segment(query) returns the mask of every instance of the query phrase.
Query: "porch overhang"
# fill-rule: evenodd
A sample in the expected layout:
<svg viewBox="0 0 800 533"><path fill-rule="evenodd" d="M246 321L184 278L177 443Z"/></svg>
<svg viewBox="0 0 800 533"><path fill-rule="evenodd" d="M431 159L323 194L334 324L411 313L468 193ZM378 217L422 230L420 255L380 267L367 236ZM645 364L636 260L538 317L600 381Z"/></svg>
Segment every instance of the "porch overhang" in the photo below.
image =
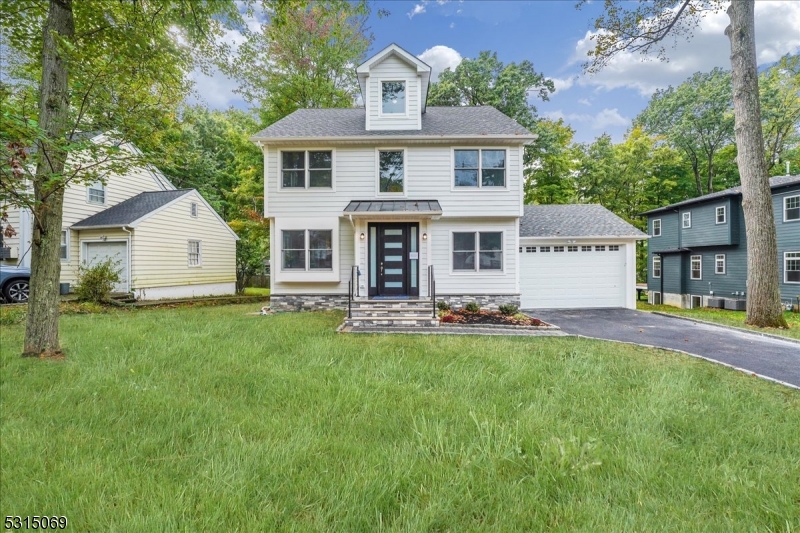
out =
<svg viewBox="0 0 800 533"><path fill-rule="evenodd" d="M343 215L352 218L384 218L388 217L400 220L404 219L439 218L442 214L442 209L438 201L434 200L353 200L344 208Z"/></svg>
<svg viewBox="0 0 800 533"><path fill-rule="evenodd" d="M692 252L691 248L675 248L673 249L669 249L651 252L655 255L660 255L678 254Z"/></svg>

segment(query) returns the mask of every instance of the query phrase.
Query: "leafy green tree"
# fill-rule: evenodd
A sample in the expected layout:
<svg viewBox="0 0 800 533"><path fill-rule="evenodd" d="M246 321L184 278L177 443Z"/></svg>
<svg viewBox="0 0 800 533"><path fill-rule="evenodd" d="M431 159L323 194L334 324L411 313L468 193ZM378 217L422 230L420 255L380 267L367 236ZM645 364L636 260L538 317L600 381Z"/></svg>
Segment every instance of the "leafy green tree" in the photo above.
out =
<svg viewBox="0 0 800 533"><path fill-rule="evenodd" d="M759 86L767 168L772 175L785 173L785 168L781 168L783 162L793 162L796 169L800 164L800 160L797 156L797 149L800 144L800 55L786 55L779 62L759 76Z"/></svg>
<svg viewBox="0 0 800 533"><path fill-rule="evenodd" d="M560 119L558 121L540 120L534 125L532 132L538 135L537 139L525 152L525 204L557 204L571 203L574 199L576 191L574 174L578 165L578 153L572 142L574 130Z"/></svg>

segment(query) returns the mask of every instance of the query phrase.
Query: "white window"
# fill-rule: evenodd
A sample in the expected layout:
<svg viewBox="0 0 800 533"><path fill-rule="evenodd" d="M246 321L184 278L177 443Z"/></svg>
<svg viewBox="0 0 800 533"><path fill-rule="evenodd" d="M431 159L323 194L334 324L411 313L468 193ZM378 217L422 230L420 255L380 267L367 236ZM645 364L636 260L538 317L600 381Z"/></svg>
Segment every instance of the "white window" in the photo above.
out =
<svg viewBox="0 0 800 533"><path fill-rule="evenodd" d="M682 214L682 227L685 228L691 228L691 212L686 212Z"/></svg>
<svg viewBox="0 0 800 533"><path fill-rule="evenodd" d="M87 186L87 199L88 203L101 204L105 204L105 186L101 181L97 181Z"/></svg>
<svg viewBox="0 0 800 533"><path fill-rule="evenodd" d="M502 238L502 232L453 232L453 250L452 263L454 271L497 270L502 270L502 257L503 253ZM477 250L478 260L476 265L475 259Z"/></svg>
<svg viewBox="0 0 800 533"><path fill-rule="evenodd" d="M715 213L716 224L725 224L726 222L726 208L725 206L721 206L716 208Z"/></svg>
<svg viewBox="0 0 800 533"><path fill-rule="evenodd" d="M550 247L548 246L544 246L540 247L540 252L550 252Z"/></svg>
<svg viewBox="0 0 800 533"><path fill-rule="evenodd" d="M690 259L691 264L690 267L690 278L693 280L698 280L702 279L702 255L693 255Z"/></svg>
<svg viewBox="0 0 800 533"><path fill-rule="evenodd" d="M534 246L527 246L526 248L526 252L529 253L535 253L536 251L536 247Z"/></svg>
<svg viewBox="0 0 800 533"><path fill-rule="evenodd" d="M523 253L523 247L519 247L519 253Z"/></svg>
<svg viewBox="0 0 800 533"><path fill-rule="evenodd" d="M715 254L715 274L726 274L726 254Z"/></svg>
<svg viewBox="0 0 800 533"><path fill-rule="evenodd" d="M332 230L283 230L281 244L282 270L332 270L333 264Z"/></svg>
<svg viewBox="0 0 800 533"><path fill-rule="evenodd" d="M564 252L564 246L554 246L553 249L554 252Z"/></svg>
<svg viewBox="0 0 800 533"><path fill-rule="evenodd" d="M800 220L800 195L796 196L784 197L784 222L795 221Z"/></svg>
<svg viewBox="0 0 800 533"><path fill-rule="evenodd" d="M406 85L405 81L383 81L381 84L381 110L382 114L406 114Z"/></svg>
<svg viewBox="0 0 800 533"><path fill-rule="evenodd" d="M188 257L188 266L201 266L202 262L201 249L201 241L195 240L189 240L187 245Z"/></svg>
<svg viewBox="0 0 800 533"><path fill-rule="evenodd" d="M619 245L609 245L609 251L619 251Z"/></svg>
<svg viewBox="0 0 800 533"><path fill-rule="evenodd" d="M505 187L506 155L506 150L472 149L456 149L454 153L454 186L459 188L464 187Z"/></svg>
<svg viewBox="0 0 800 533"><path fill-rule="evenodd" d="M785 252L784 257L784 283L800 283L800 251L796 252Z"/></svg>
<svg viewBox="0 0 800 533"><path fill-rule="evenodd" d="M578 250L578 246L568 246L567 248L568 252L577 252Z"/></svg>
<svg viewBox="0 0 800 533"><path fill-rule="evenodd" d="M605 251L606 248L605 245L598 245L600 246L595 246L595 251Z"/></svg>
<svg viewBox="0 0 800 533"><path fill-rule="evenodd" d="M661 219L656 219L652 221L652 236L655 237L661 236L661 229L662 225L661 223Z"/></svg>
<svg viewBox="0 0 800 533"><path fill-rule="evenodd" d="M195 202L191 202L190 207L190 216L196 218L198 217L198 204Z"/></svg>
<svg viewBox="0 0 800 533"><path fill-rule="evenodd" d="M581 245L581 251L584 252L588 252L592 251L592 246L587 245L583 245L582 247Z"/></svg>
<svg viewBox="0 0 800 533"><path fill-rule="evenodd" d="M378 151L379 169L378 167L379 183L379 193L404 193L404 150Z"/></svg>
<svg viewBox="0 0 800 533"><path fill-rule="evenodd" d="M281 152L281 180L282 188L332 188L333 174L333 155L331 150L323 151L289 151Z"/></svg>
<svg viewBox="0 0 800 533"><path fill-rule="evenodd" d="M662 261L660 256L654 255L652 261L652 274L653 278L661 278Z"/></svg>
<svg viewBox="0 0 800 533"><path fill-rule="evenodd" d="M693 309L702 307L702 298L701 296L691 295L691 308Z"/></svg>
<svg viewBox="0 0 800 533"><path fill-rule="evenodd" d="M60 238L60 259L63 261L69 261L69 230L62 230Z"/></svg>

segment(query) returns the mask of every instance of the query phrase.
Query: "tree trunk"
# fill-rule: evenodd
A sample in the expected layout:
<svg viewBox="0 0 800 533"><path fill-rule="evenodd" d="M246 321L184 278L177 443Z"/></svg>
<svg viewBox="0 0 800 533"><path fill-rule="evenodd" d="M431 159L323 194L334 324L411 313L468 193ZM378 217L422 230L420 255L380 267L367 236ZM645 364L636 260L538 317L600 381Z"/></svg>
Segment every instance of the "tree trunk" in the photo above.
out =
<svg viewBox="0 0 800 533"><path fill-rule="evenodd" d="M734 112L735 122L735 138L737 145L737 164L741 175L742 193L742 204L746 229L747 251L747 324L763 327L788 327L780 309L777 239L771 192L765 162L758 84L754 31L754 0L734 0L728 9L731 24L724 30L731 43L731 57Z"/></svg>
<svg viewBox="0 0 800 533"><path fill-rule="evenodd" d="M49 9L44 31L39 110L39 124L45 137L37 145L39 159L34 180L34 195L35 199L33 236L31 250L31 281L23 356L49 357L60 354L58 331L60 260L60 240L64 194L62 176L67 155L64 146L69 108L68 71L65 58L61 56L59 39L71 39L74 34L74 20L71 0L50 0Z"/></svg>

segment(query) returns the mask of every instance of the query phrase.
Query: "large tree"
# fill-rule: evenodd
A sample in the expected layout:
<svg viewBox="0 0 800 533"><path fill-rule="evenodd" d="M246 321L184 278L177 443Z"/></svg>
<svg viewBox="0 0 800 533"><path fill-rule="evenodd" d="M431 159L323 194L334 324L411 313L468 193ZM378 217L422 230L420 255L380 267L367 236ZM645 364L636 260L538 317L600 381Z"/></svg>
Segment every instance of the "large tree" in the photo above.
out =
<svg viewBox="0 0 800 533"><path fill-rule="evenodd" d="M157 0L112 3L102 0L33 0L0 4L0 23L4 27L2 47L15 60L4 65L3 78L10 81L2 101L3 196L0 200L31 209L34 219L31 252L31 287L23 355L48 356L61 354L58 333L58 313L60 264L59 253L64 190L69 183L97 181L107 171L122 171L138 155L124 148L128 139L151 130L165 112L174 109L189 90L188 73L198 65L206 68L226 50L216 43L225 23L239 21L239 13L233 1ZM87 142L85 132L111 132L101 144ZM32 194L24 194L26 178L32 183ZM35 99L39 106L19 105Z"/></svg>
<svg viewBox="0 0 800 533"><path fill-rule="evenodd" d="M537 140L525 153L525 171L524 198L526 204L564 204L575 200L575 172L579 162L577 150L572 141L574 132L570 126L564 123L563 118L557 121L541 120L534 125L531 131L537 135Z"/></svg>
<svg viewBox="0 0 800 533"><path fill-rule="evenodd" d="M593 35L595 47L589 54L589 59L584 66L586 71L593 72L602 68L620 52L654 53L665 59L665 38L690 34L708 11L720 11L726 7L730 22L725 31L731 46L731 74L738 164L742 186L742 201L748 247L748 291L746 323L763 327L787 327L780 305L777 242L771 193L765 160L755 46L754 0L736 0L730 3L720 0L656 0L631 4L617 0L606 0L604 13L594 21L598 32Z"/></svg>

